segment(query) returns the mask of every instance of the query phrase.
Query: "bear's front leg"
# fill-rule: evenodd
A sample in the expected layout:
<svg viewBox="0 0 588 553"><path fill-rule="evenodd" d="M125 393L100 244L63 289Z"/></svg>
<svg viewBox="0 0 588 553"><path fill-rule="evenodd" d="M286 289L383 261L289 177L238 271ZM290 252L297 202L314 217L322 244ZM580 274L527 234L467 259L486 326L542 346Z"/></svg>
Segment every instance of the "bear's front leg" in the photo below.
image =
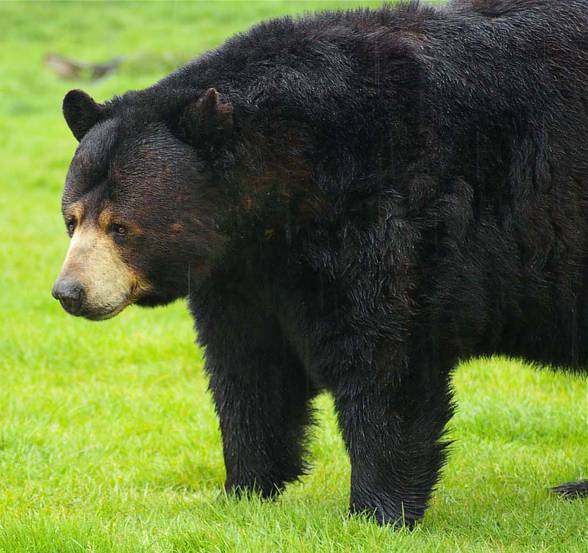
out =
<svg viewBox="0 0 588 553"><path fill-rule="evenodd" d="M254 492L264 497L270 497L282 490L286 483L296 480L304 471L304 447L305 429L309 421L309 402L314 392L298 363L287 351L265 351L245 346L240 352L228 346L231 356L224 354L224 360L216 359L208 353L208 369L211 375L210 385L220 422L226 471L225 491L238 494Z"/></svg>
<svg viewBox="0 0 588 553"><path fill-rule="evenodd" d="M404 524L410 527L423 516L444 460L444 444L440 442L443 430L452 413L450 397L448 372L427 371L411 371L406 374L370 374L368 370L355 380L350 380L336 392L336 407L339 421L351 460L351 485L350 512L373 515L380 524Z"/></svg>

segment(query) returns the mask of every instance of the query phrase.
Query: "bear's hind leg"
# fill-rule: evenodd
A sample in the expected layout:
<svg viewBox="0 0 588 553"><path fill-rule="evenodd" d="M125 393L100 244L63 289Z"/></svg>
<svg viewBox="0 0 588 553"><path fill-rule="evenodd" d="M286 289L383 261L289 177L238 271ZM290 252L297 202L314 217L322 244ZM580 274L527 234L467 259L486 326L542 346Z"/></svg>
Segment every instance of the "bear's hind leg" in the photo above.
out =
<svg viewBox="0 0 588 553"><path fill-rule="evenodd" d="M552 492L565 498L568 499L584 498L588 497L588 480L578 480L580 481L566 483L552 488L551 489Z"/></svg>
<svg viewBox="0 0 588 553"><path fill-rule="evenodd" d="M410 527L423 516L445 458L445 445L441 440L445 426L452 414L451 397L449 386L449 373L436 373L427 371L427 375L407 374L399 382L385 385L375 377L368 382L357 383L339 392L336 396L336 405L339 421L351 460L351 485L350 512L373 515L380 524L404 524Z"/></svg>

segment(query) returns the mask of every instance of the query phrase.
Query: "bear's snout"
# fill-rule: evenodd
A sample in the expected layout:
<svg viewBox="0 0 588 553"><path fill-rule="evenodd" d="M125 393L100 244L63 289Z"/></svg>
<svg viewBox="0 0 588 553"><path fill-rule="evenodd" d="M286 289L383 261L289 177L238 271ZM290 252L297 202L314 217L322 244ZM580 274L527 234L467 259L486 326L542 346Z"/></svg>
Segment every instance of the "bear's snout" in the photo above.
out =
<svg viewBox="0 0 588 553"><path fill-rule="evenodd" d="M122 258L119 250L115 245L112 238L95 225L85 224L75 230L61 271L54 285L52 293L68 313L96 321L111 318L135 301L148 286L140 274L129 267Z"/></svg>
<svg viewBox="0 0 588 553"><path fill-rule="evenodd" d="M81 283L75 280L68 278L58 278L54 284L52 290L52 294L55 299L59 300L63 308L69 313L73 315L78 315L82 312L85 296L85 292Z"/></svg>

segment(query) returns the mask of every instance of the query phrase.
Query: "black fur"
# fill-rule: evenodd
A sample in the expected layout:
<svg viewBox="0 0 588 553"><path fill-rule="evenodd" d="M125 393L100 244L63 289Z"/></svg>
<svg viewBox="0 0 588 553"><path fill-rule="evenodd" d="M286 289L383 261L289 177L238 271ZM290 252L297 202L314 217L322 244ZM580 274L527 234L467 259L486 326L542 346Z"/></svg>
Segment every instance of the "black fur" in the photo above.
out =
<svg viewBox="0 0 588 553"><path fill-rule="evenodd" d="M588 480L578 480L580 481L566 483L552 488L552 492L566 498L572 499L580 497L588 497Z"/></svg>
<svg viewBox="0 0 588 553"><path fill-rule="evenodd" d="M88 187L115 198L115 206L142 226L145 243L121 245L126 259L148 276L156 291L140 303L155 304L188 295L206 357L210 383L222 429L228 491L257 490L268 497L303 473L304 433L310 419L309 402L320 389L333 393L340 425L351 460L351 511L373 513L379 522L414 522L423 516L444 459L443 430L452 413L450 375L459 358L496 353L585 370L588 353L588 2L584 0L471 0L433 9L411 2L375 10L336 12L263 23L181 68L149 89L128 93L99 108L106 119L84 137L77 156L104 160L100 171L89 163L89 184L80 187L75 159L63 203L88 196ZM184 231L170 238L166 229L178 218ZM120 163L133 169L116 173Z"/></svg>

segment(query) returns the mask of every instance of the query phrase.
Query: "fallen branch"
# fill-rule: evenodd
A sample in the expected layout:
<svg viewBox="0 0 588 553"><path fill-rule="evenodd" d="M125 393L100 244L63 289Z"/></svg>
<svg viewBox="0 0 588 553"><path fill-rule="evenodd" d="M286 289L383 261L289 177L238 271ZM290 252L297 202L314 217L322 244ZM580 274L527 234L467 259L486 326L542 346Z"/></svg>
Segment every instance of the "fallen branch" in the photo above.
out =
<svg viewBox="0 0 588 553"><path fill-rule="evenodd" d="M97 80L117 70L121 63L127 59L127 56L118 56L106 62L100 63L89 63L83 62L52 53L45 55L44 61L47 66L54 72L62 78L67 79L76 79Z"/></svg>

